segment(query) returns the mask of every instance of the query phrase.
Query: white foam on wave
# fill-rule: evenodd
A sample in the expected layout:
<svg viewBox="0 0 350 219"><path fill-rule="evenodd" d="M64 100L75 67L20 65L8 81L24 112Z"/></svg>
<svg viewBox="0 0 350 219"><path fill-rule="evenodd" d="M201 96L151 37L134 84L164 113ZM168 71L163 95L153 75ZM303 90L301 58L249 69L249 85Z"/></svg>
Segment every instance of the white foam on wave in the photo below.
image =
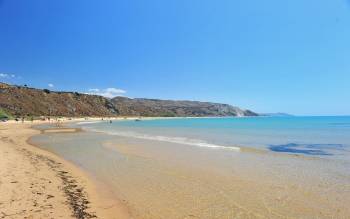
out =
<svg viewBox="0 0 350 219"><path fill-rule="evenodd" d="M104 131L98 130L91 128L89 128L89 130L97 132L101 132L106 133L110 135L114 135L124 137L130 137L140 139L150 140L157 141L187 145L201 147L216 149L222 149L236 151L240 151L240 147L234 146L225 146L213 144L208 143L204 141L196 139L191 139L183 137L176 137L158 136L160 135L155 136L144 134L132 132L109 131Z"/></svg>
<svg viewBox="0 0 350 219"><path fill-rule="evenodd" d="M91 124L99 123L102 121L84 121L86 122L81 122L75 123L78 125Z"/></svg>

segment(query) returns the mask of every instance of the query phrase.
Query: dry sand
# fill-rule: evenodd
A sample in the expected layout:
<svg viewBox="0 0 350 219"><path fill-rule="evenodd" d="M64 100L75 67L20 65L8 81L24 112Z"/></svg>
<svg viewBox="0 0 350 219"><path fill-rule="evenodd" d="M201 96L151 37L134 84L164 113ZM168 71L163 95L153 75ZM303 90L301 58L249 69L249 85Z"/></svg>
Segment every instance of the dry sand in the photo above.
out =
<svg viewBox="0 0 350 219"><path fill-rule="evenodd" d="M118 200L101 197L94 184L85 173L68 162L50 153L37 148L27 143L28 138L33 135L41 133L31 128L32 123L9 123L0 123L0 218L31 218L35 219L40 218L63 218L67 219L72 218L131 218L127 208L121 204Z"/></svg>

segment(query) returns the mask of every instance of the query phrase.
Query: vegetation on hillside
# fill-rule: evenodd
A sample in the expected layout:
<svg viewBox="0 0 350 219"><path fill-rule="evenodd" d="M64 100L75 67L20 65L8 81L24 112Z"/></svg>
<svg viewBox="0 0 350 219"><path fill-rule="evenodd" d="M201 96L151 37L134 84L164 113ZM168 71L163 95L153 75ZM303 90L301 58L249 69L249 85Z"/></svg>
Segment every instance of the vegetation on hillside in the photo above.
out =
<svg viewBox="0 0 350 219"><path fill-rule="evenodd" d="M41 116L52 117L58 116L75 117L95 116L96 117L133 116L158 117L196 117L215 116L220 117L233 116L257 116L258 114L248 110L244 110L227 104L193 101L179 101L151 99L138 98L134 99L123 97L118 97L111 99L96 95L91 95L74 92L63 92L51 91L47 89L38 89L21 86L17 86L0 83L0 106L3 110L2 114L6 115L10 114L15 117L22 118L28 118Z"/></svg>
<svg viewBox="0 0 350 219"><path fill-rule="evenodd" d="M11 115L1 108L0 109L0 119L2 119L6 118L10 119L13 117Z"/></svg>

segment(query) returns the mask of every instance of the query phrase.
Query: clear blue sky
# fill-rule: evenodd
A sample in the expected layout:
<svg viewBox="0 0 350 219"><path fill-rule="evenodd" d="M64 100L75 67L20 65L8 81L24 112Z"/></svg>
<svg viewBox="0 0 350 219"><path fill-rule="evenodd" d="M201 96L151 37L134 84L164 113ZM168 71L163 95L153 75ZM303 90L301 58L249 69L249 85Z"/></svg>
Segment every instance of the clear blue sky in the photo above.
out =
<svg viewBox="0 0 350 219"><path fill-rule="evenodd" d="M35 87L48 88L50 83L53 90L74 90L88 93L91 88L96 92L111 93L105 88L117 88L126 91L125 96L170 99L186 99L221 102L228 103L259 112L286 112L303 115L321 115L350 114L350 0L220 0L216 1L208 0L65 0L54 1L41 0L0 0L0 80L17 84L27 84Z"/></svg>

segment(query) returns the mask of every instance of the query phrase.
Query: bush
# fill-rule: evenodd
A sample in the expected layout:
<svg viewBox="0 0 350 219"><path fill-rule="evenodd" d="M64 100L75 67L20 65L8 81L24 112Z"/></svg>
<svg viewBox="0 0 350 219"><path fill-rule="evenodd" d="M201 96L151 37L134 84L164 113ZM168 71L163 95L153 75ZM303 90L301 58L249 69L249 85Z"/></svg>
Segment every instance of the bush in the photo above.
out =
<svg viewBox="0 0 350 219"><path fill-rule="evenodd" d="M0 119L10 119L13 117L11 115L6 112L2 109L0 107Z"/></svg>

